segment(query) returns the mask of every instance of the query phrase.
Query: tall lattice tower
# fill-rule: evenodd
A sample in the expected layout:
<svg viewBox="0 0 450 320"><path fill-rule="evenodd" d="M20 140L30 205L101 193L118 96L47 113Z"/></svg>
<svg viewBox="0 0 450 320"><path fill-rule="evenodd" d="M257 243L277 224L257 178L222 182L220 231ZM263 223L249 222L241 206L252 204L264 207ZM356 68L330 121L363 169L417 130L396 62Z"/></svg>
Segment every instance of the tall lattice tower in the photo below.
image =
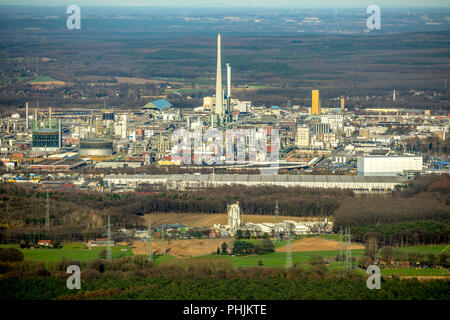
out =
<svg viewBox="0 0 450 320"><path fill-rule="evenodd" d="M339 233L339 242L340 246L339 253L339 258L342 264L344 264L344 248L343 231L341 226Z"/></svg>
<svg viewBox="0 0 450 320"><path fill-rule="evenodd" d="M165 238L165 228L164 224L162 224L161 231L161 252L164 256L166 254L166 250L165 245L166 247Z"/></svg>
<svg viewBox="0 0 450 320"><path fill-rule="evenodd" d="M293 225L291 224L289 224L289 228L287 241L286 254L286 269L288 269L292 267L292 247L291 242L293 233L292 228L293 230Z"/></svg>
<svg viewBox="0 0 450 320"><path fill-rule="evenodd" d="M340 251L340 258L341 256L343 266L347 269L351 269L352 267L352 263L351 242L351 236L350 227L345 227L345 228L344 232L341 227L340 234L340 242L341 246Z"/></svg>
<svg viewBox="0 0 450 320"><path fill-rule="evenodd" d="M109 261L113 260L112 259L112 250L111 246L112 244L111 227L110 220L110 216L108 213L108 217L107 234L107 242L106 255L106 259Z"/></svg>
<svg viewBox="0 0 450 320"><path fill-rule="evenodd" d="M46 231L49 231L50 227L50 213L49 196L48 192L47 190L46 197L46 212L45 223L45 227Z"/></svg>
<svg viewBox="0 0 450 320"><path fill-rule="evenodd" d="M149 215L148 222L148 248L147 257L149 262L153 262L152 242L152 238L151 223L150 217Z"/></svg>
<svg viewBox="0 0 450 320"><path fill-rule="evenodd" d="M347 269L352 269L352 262L351 243L351 238L350 227L346 227L345 238L344 236L345 248L345 264Z"/></svg>
<svg viewBox="0 0 450 320"><path fill-rule="evenodd" d="M275 209L275 237L278 242L280 241L280 237L279 222L279 213L278 200L276 200Z"/></svg>

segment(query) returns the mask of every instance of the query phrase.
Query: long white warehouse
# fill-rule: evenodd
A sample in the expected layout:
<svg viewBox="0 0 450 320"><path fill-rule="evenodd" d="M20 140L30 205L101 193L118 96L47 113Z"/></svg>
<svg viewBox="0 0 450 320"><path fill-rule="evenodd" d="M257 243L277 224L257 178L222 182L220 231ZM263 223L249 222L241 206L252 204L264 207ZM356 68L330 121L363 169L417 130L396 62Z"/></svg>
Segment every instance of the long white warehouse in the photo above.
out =
<svg viewBox="0 0 450 320"><path fill-rule="evenodd" d="M293 187L316 188L329 188L350 189L356 192L388 192L393 190L395 186L407 183L408 177L372 177L356 176L334 175L259 175L237 174L173 174L171 175L108 175L103 178L108 186L114 188L136 188L139 184L163 185L170 189L189 189L206 188L237 185L254 186L272 186Z"/></svg>

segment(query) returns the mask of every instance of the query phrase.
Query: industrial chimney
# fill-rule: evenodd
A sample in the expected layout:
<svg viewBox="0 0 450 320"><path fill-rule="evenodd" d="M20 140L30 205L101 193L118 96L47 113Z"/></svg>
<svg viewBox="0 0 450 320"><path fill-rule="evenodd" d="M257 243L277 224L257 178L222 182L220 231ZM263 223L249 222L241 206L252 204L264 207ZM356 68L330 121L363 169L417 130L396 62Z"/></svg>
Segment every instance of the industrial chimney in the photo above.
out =
<svg viewBox="0 0 450 320"><path fill-rule="evenodd" d="M229 99L231 96L231 66L228 62L226 65L227 69L227 98Z"/></svg>
<svg viewBox="0 0 450 320"><path fill-rule="evenodd" d="M26 105L26 130L30 129L29 128L29 108L28 103L27 101L25 107Z"/></svg>
<svg viewBox="0 0 450 320"><path fill-rule="evenodd" d="M222 86L221 53L221 36L219 32L217 39L217 60L216 81L216 96L215 113L221 116L223 115L223 90Z"/></svg>

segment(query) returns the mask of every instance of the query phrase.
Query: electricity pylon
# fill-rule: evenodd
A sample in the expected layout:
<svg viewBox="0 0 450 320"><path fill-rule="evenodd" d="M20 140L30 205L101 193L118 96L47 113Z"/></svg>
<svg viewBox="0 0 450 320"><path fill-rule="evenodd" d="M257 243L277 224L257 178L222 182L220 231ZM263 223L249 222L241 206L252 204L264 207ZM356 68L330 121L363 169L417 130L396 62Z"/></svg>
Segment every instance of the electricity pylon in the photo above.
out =
<svg viewBox="0 0 450 320"><path fill-rule="evenodd" d="M152 238L151 223L150 217L149 215L148 222L148 250L147 257L149 262L153 262L152 242Z"/></svg>
<svg viewBox="0 0 450 320"><path fill-rule="evenodd" d="M292 231L293 225L291 224L289 224L289 230L287 242L286 253L286 269L288 269L292 267L292 245L291 247Z"/></svg>
<svg viewBox="0 0 450 320"><path fill-rule="evenodd" d="M112 256L111 241L112 243L111 231L110 216L108 213L107 237L107 243L106 254L106 258L109 262L110 261L112 260Z"/></svg>
<svg viewBox="0 0 450 320"><path fill-rule="evenodd" d="M46 210L45 227L46 231L48 231L50 227L50 213L49 196L48 192L47 190L46 197Z"/></svg>
<svg viewBox="0 0 450 320"><path fill-rule="evenodd" d="M345 251L346 261L345 259L347 269L352 269L352 263L351 244L351 238L350 227L347 227L346 229L346 233L344 238L345 244Z"/></svg>
<svg viewBox="0 0 450 320"><path fill-rule="evenodd" d="M279 222L279 213L278 200L276 200L275 209L275 237L278 242L280 241L280 237Z"/></svg>
<svg viewBox="0 0 450 320"><path fill-rule="evenodd" d="M350 227L345 227L344 233L341 227L340 234L340 242L341 246L340 253L340 258L341 256L343 266L347 269L352 269L352 264L351 243L351 236Z"/></svg>
<svg viewBox="0 0 450 320"><path fill-rule="evenodd" d="M166 252L165 245L165 241L164 228L164 224L162 224L161 231L161 251L164 256Z"/></svg>

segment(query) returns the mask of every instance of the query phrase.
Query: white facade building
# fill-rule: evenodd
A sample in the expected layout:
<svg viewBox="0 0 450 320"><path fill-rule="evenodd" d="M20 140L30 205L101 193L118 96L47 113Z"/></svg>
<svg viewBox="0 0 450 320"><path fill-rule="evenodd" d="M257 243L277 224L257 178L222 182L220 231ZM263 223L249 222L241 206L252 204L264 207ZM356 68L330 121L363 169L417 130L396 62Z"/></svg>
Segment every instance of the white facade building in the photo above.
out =
<svg viewBox="0 0 450 320"><path fill-rule="evenodd" d="M363 157L357 157L357 174L365 176L395 176L401 174L407 173L409 171L422 171L422 167L423 161L422 157L393 156L383 157L385 156L367 156Z"/></svg>
<svg viewBox="0 0 450 320"><path fill-rule="evenodd" d="M302 127L298 127L297 130L296 145L299 147L309 147L310 143L311 135L311 130L308 126L304 126Z"/></svg>
<svg viewBox="0 0 450 320"><path fill-rule="evenodd" d="M341 131L343 131L344 125L344 118L343 114L337 114L332 113L332 114L321 115L321 123L330 125L330 129L334 132Z"/></svg>

